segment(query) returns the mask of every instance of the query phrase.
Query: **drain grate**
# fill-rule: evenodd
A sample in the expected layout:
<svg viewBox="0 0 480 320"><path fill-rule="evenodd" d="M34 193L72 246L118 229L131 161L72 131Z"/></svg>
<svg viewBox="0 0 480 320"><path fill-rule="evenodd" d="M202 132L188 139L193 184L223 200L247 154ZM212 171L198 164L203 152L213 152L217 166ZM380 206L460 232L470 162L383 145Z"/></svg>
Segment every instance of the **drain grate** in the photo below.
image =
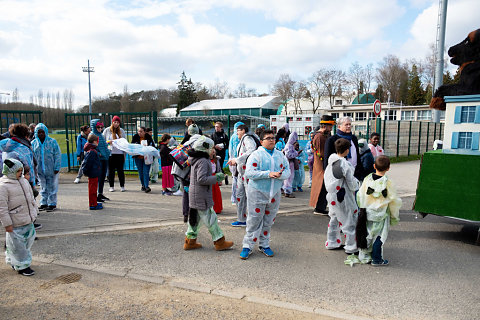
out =
<svg viewBox="0 0 480 320"><path fill-rule="evenodd" d="M77 282L82 278L82 275L77 273L72 273L68 274L62 275L41 285L40 288L45 289L51 288L60 284L68 284L72 283Z"/></svg>

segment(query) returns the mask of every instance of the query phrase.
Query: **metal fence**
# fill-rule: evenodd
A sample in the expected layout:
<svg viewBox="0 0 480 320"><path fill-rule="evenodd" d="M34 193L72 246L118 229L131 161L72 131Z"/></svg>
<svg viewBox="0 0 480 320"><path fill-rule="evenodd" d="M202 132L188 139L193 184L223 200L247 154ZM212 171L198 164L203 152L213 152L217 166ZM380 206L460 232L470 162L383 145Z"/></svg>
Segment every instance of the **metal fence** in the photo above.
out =
<svg viewBox="0 0 480 320"><path fill-rule="evenodd" d="M137 133L137 129L139 126L150 127L153 129L153 137L154 141L158 141L157 122L153 119L157 119L157 111L151 112L132 112L110 113L65 113L65 126L66 146L68 158L68 170L77 169L80 165L77 160L76 153L78 147L76 143L77 137L80 133L80 127L84 125L89 125L91 119L100 119L107 129L111 125L113 116L119 116L121 120L121 127L125 132L127 136L127 140L131 141L132 137ZM124 168L127 170L137 170L132 156L127 155Z"/></svg>
<svg viewBox="0 0 480 320"><path fill-rule="evenodd" d="M373 119L367 122L367 132L355 132L356 136L368 139L371 133L376 132L380 134L380 144L388 156L393 157L416 155L420 155L429 150L433 150L433 144L435 140L443 140L444 134L444 129L445 125L442 123L438 123L422 121L401 121Z"/></svg>
<svg viewBox="0 0 480 320"><path fill-rule="evenodd" d="M14 123L24 123L28 125L31 123L37 123L42 122L42 111L37 111L15 110L16 111L10 110L0 110L0 134L5 133L8 129L10 125Z"/></svg>

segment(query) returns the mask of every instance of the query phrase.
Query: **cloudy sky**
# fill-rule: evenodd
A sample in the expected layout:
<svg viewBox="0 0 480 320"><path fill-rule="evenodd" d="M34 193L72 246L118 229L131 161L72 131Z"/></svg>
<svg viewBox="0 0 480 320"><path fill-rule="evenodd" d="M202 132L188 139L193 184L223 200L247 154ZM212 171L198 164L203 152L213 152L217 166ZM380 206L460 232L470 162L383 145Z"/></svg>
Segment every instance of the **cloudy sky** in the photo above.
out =
<svg viewBox="0 0 480 320"><path fill-rule="evenodd" d="M54 92L72 89L75 95L74 107L88 104L88 87L87 74L81 71L89 59L96 72L92 74L92 96L97 97L113 92L122 92L125 85L132 91L175 87L183 70L195 82L201 82L208 86L217 80L226 81L233 90L241 83L260 92L268 92L269 88L282 73L289 73L294 80L307 79L312 73L322 67L337 67L346 70L355 60L364 65L372 63L376 66L389 52L403 59L412 58L423 59L429 51L429 44L435 41L438 6L438 0L185 0L68 0L0 0L0 92L11 92L17 87L20 100L26 102L41 89L45 92ZM447 17L446 46L450 46L465 38L468 32L480 27L478 20L480 0L450 0Z"/></svg>

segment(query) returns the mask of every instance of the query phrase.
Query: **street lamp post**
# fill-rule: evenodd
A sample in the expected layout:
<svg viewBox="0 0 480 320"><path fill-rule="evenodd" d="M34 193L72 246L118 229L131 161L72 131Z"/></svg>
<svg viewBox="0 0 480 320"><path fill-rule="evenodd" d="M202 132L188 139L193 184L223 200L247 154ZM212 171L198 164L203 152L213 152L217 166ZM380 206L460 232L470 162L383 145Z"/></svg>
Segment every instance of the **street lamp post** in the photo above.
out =
<svg viewBox="0 0 480 320"><path fill-rule="evenodd" d="M82 67L83 72L87 72L88 73L88 77L89 93L89 113L92 113L91 93L90 72L94 72L94 67L90 67L89 62L89 60L87 60L88 62L88 66L86 67Z"/></svg>

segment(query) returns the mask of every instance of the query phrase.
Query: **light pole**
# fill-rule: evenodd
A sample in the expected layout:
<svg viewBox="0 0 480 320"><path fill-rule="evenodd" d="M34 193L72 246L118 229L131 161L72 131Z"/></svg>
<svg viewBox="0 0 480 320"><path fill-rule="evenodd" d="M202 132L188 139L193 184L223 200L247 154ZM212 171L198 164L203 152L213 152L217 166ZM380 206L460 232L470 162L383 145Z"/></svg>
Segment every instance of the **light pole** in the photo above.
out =
<svg viewBox="0 0 480 320"><path fill-rule="evenodd" d="M88 73L88 77L89 93L89 113L92 113L91 93L90 75L91 72L94 72L94 67L90 67L89 62L89 60L87 60L88 62L88 66L86 67L82 67L83 72L87 72Z"/></svg>

